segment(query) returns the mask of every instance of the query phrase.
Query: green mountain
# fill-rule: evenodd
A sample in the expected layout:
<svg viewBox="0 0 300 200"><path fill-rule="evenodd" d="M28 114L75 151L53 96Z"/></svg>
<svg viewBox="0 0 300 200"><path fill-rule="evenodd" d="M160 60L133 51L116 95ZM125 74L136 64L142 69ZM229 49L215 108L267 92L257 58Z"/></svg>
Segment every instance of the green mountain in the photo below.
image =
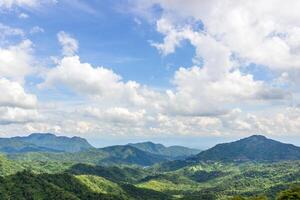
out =
<svg viewBox="0 0 300 200"><path fill-rule="evenodd" d="M265 137L260 135L253 135L253 136L242 139L234 142L219 144L212 148L202 152L192 158L188 159L190 161L269 161L292 160L300 160L300 147L295 146L291 144L287 144L276 141Z"/></svg>
<svg viewBox="0 0 300 200"><path fill-rule="evenodd" d="M167 160L164 156L158 155L144 151L134 147L127 145L118 145L116 146L112 146L99 149L109 154L109 157L103 160L104 162L109 163L118 163L123 164L121 163L130 164L135 164L145 166L149 166L159 162L165 161Z"/></svg>
<svg viewBox="0 0 300 200"><path fill-rule="evenodd" d="M54 174L35 174L28 171L24 171L2 178L0 176L0 199L5 200L30 200L28 199L37 200L110 200L140 200L169 199L168 195L148 189L139 188L132 185L126 184L115 183L100 177L87 175L75 176L66 173Z"/></svg>
<svg viewBox="0 0 300 200"><path fill-rule="evenodd" d="M164 157L159 155L153 154L143 151L131 146L126 145L122 146L113 146L102 148L96 149L96 148L78 152L72 153L62 153L40 152L35 152L16 154L12 154L8 155L9 158L14 160L29 161L61 161L77 163L85 163L101 165L111 165L122 164L133 165L148 166L152 165L156 163L162 162L168 160Z"/></svg>
<svg viewBox="0 0 300 200"><path fill-rule="evenodd" d="M190 199L221 200L229 199L239 195L245 197L244 200L250 197L261 196L267 196L269 200L274 200L277 193L288 188L293 185L300 185L300 161L281 161L279 162L244 162L240 163L234 162L202 162L190 164L189 166L166 172L154 173L149 175L141 180L137 185L138 187L150 189L178 197L179 195L183 200Z"/></svg>
<svg viewBox="0 0 300 200"><path fill-rule="evenodd" d="M166 160L165 156L146 152L128 145L107 147L98 149L94 148L72 153L66 152L34 152L0 155L0 199L7 200L15 199L20 200L49 200L60 199L64 200L107 199L116 200L120 199L129 200L154 200L158 199L191 200L195 199L216 200L235 199L233 200L299 199L300 171L300 160L279 160L277 148L285 153L283 158L296 159L295 146L281 143L261 136L253 136L235 142L229 143L231 148L222 148L223 155L228 155L228 149L234 149L234 152L240 151L236 159L218 159L211 154L209 155L216 160L209 159L197 160L199 159L173 160L161 163L156 163ZM257 157L251 157L250 150L255 151ZM242 153L247 155L247 159L240 159ZM265 153L273 159L265 160ZM254 162L235 162L240 160ZM224 144L219 144L213 149ZM271 152L275 152L276 156Z"/></svg>
<svg viewBox="0 0 300 200"><path fill-rule="evenodd" d="M0 176L8 175L13 174L14 174L19 171L26 169L24 168L17 162L10 160L5 157L5 155L0 155Z"/></svg>
<svg viewBox="0 0 300 200"><path fill-rule="evenodd" d="M143 151L149 152L150 153L165 156L174 159L179 159L186 158L190 156L198 154L200 151L201 150L189 148L181 146L173 146L167 147L161 144L157 144L150 142L143 142L141 143L129 143L128 145L135 147Z"/></svg>
<svg viewBox="0 0 300 200"><path fill-rule="evenodd" d="M71 138L63 136L58 136L49 133L45 134L35 133L28 136L22 137L0 138L0 152L7 153L14 153L37 152L76 152L88 149L93 148L85 139L78 137L73 137Z"/></svg>

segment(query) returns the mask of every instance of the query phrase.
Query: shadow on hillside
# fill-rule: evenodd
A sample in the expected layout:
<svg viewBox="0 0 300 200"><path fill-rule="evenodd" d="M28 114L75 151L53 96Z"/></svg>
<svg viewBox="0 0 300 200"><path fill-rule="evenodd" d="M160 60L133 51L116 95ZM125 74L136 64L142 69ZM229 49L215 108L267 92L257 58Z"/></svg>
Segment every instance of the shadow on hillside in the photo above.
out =
<svg viewBox="0 0 300 200"><path fill-rule="evenodd" d="M132 183L137 182L137 178L141 178L143 175L141 171L137 169L129 168L121 168L114 166L109 167L99 166L95 166L84 164L76 164L69 169L64 172L76 175L92 175L99 176L118 184L121 189L132 199L141 200L161 200L166 200L171 199L169 195L149 189L140 188L128 183Z"/></svg>
<svg viewBox="0 0 300 200"><path fill-rule="evenodd" d="M42 200L75 200L82 199L97 200L101 199L106 200L115 200L122 199L118 197L111 194L102 194L96 193L92 191L73 176L69 174L64 173L60 174L34 174L28 171L23 171L0 179L0 199L3 200L12 200L10 199L19 200L31 199L33 200L37 199Z"/></svg>

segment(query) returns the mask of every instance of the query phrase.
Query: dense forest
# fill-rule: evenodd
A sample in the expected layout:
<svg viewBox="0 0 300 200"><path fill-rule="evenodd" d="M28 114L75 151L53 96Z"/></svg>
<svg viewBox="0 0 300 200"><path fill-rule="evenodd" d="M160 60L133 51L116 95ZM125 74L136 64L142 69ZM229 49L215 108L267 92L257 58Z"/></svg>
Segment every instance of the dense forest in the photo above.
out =
<svg viewBox="0 0 300 200"><path fill-rule="evenodd" d="M299 147L282 143L259 136L254 136L231 143L220 144L206 151L198 152L194 149L185 149L179 153L177 149L184 149L181 146L174 150L154 143L131 144L122 146L115 146L99 149L87 145L85 140L75 138L76 148L67 148L63 151L61 147L59 152L53 150L45 151L43 139L39 134L39 140L34 140L35 148L30 150L25 146L34 144L23 143L18 137L18 142L2 143L4 145L18 145L19 152L4 151L0 157L0 199L6 200L55 200L60 199L73 200L81 199L85 200L102 199L146 200L154 199L192 199L218 200L226 199L239 200L270 199L279 200L300 199L300 162L297 158L299 152ZM69 144L74 145L73 139L61 138ZM61 140L51 136L53 144ZM273 159L261 159L270 154ZM187 152L186 159L182 152ZM280 149L277 153L273 148ZM80 145L85 147L80 151ZM22 148L27 148L23 153ZM214 158L209 161L208 157ZM11 150L17 147L10 147Z"/></svg>

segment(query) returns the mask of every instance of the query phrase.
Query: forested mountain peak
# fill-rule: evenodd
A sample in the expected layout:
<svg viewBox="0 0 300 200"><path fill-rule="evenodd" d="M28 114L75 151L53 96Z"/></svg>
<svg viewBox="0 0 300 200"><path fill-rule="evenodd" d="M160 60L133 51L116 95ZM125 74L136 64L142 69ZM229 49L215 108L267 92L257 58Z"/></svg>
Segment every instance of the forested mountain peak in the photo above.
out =
<svg viewBox="0 0 300 200"><path fill-rule="evenodd" d="M252 135L252 136L228 143L219 144L207 150L200 153L196 156L190 160L205 161L209 160L216 161L267 161L290 160L295 160L300 159L300 147L295 146L291 144L287 144L274 140L273 140L261 135Z"/></svg>

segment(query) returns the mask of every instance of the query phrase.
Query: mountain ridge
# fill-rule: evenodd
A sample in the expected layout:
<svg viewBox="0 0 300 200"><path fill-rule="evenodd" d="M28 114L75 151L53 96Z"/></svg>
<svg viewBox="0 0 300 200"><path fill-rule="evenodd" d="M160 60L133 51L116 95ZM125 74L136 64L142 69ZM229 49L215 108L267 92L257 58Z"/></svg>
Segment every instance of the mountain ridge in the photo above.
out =
<svg viewBox="0 0 300 200"><path fill-rule="evenodd" d="M218 144L211 148L205 151L203 151L188 160L193 161L270 161L291 160L295 160L300 159L300 147L290 144L283 143L266 137L262 135L253 135L233 142L225 143Z"/></svg>
<svg viewBox="0 0 300 200"><path fill-rule="evenodd" d="M78 137L57 136L51 133L33 133L27 136L19 136L8 138L0 138L0 152L9 153L14 153L35 152L76 152L94 147L88 143L86 139Z"/></svg>
<svg viewBox="0 0 300 200"><path fill-rule="evenodd" d="M162 144L158 143L154 143L150 141L145 141L147 142L131 143L127 144L129 145L139 149L150 153L165 156L174 159L180 159L185 158L190 156L195 155L200 152L200 150L186 147L182 146L176 145L169 146L167 147Z"/></svg>

